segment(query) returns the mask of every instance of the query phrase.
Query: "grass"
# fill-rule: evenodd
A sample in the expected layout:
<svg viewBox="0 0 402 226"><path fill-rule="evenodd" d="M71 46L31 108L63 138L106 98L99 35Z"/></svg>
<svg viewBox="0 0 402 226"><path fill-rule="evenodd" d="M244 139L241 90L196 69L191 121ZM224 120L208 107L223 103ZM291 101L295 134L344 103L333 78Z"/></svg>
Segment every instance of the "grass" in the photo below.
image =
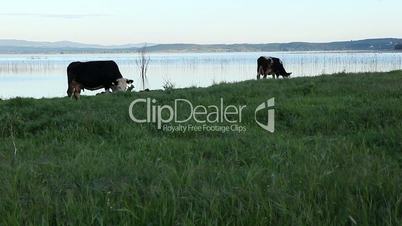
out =
<svg viewBox="0 0 402 226"><path fill-rule="evenodd" d="M402 225L402 71L386 73L325 75L319 77L282 80L248 81L232 84L221 84L206 88L195 88L137 93L125 93L83 98L78 102L65 98L43 99L39 100L18 98L0 101L0 225L337 225ZM128 106L135 98L151 97L163 104L172 104L175 98L187 98L196 104L217 105L222 97L226 104L247 105L242 124L248 131L244 133L195 132L183 133L166 133L157 129L155 124L135 124L129 119ZM273 135L261 129L254 123L254 108L271 97L276 97L276 131ZM138 108L136 114L145 114L144 109Z"/></svg>

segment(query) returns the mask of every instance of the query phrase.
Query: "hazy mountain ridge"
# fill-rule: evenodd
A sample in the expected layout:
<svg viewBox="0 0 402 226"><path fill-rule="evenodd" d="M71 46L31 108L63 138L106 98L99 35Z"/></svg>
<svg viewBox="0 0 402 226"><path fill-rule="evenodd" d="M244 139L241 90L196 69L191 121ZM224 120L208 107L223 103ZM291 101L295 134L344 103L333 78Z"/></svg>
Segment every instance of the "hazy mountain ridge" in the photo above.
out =
<svg viewBox="0 0 402 226"><path fill-rule="evenodd" d="M27 41L25 40L4 39L0 39L0 48L7 48L5 47L14 48L50 48L48 49L57 48L63 48L67 49L71 48L82 49L115 49L134 48L138 48L143 46L147 43L128 44L120 45L108 45L88 44L68 41L48 42ZM156 45L154 44L146 44L149 46Z"/></svg>
<svg viewBox="0 0 402 226"><path fill-rule="evenodd" d="M181 43L173 44L147 44L149 52L249 52L254 51L258 52L281 51L346 51L350 50L365 51L390 51L398 48L402 43L402 39L390 38L384 39L371 39L352 41L345 41L322 43L296 42L286 43L251 44L212 44L208 45L196 44L185 44ZM0 40L0 53L128 53L135 52L140 48L145 45L145 43L118 45L106 45L86 44L75 42L66 41L54 42L38 42L19 40L9 40Z"/></svg>

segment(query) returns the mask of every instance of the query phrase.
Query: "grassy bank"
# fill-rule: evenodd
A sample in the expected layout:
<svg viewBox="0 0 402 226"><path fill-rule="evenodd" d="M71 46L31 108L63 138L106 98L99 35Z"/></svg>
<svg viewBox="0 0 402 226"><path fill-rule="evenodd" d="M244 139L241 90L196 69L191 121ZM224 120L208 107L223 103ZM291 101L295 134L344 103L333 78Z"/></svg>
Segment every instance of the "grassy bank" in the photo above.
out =
<svg viewBox="0 0 402 226"><path fill-rule="evenodd" d="M402 72L386 73L337 75L283 80L249 81L233 84L221 84L206 88L196 88L144 93L126 93L83 98L77 102L66 98L44 99L16 99L0 101L0 225L235 225L402 225ZM155 97L160 104L172 104L176 98L186 98L195 104L218 105L222 97L226 104L246 105L242 125L248 129L245 133L196 132L182 133L169 133L158 130L155 124L135 124L129 119L128 106L135 98ZM258 127L254 120L254 109L272 96L276 98L276 132L271 134ZM144 109L136 108L134 113L146 115Z"/></svg>

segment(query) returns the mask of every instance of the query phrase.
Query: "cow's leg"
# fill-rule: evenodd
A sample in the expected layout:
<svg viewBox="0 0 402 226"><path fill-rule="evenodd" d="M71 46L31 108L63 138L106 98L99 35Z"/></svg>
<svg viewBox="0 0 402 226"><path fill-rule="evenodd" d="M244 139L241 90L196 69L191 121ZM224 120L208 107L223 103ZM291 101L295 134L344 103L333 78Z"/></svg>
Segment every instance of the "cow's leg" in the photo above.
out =
<svg viewBox="0 0 402 226"><path fill-rule="evenodd" d="M74 91L74 98L77 100L81 99L80 98L80 92L76 91L75 93Z"/></svg>
<svg viewBox="0 0 402 226"><path fill-rule="evenodd" d="M261 67L260 65L258 69L257 80L258 78L258 80L262 77L260 76L264 74L263 69L262 65Z"/></svg>
<svg viewBox="0 0 402 226"><path fill-rule="evenodd" d="M70 93L70 97L73 98L77 99L76 100L80 99L81 88L81 84L78 83L74 81L73 80L70 84L69 89Z"/></svg>
<svg viewBox="0 0 402 226"><path fill-rule="evenodd" d="M273 79L275 79L275 74L272 74Z"/></svg>
<svg viewBox="0 0 402 226"><path fill-rule="evenodd" d="M80 98L80 91L81 91L79 87L74 87L73 90L72 98L73 96L75 100L79 100Z"/></svg>
<svg viewBox="0 0 402 226"><path fill-rule="evenodd" d="M70 87L70 85L67 90L67 93L68 97L71 97L73 92L72 91Z"/></svg>
<svg viewBox="0 0 402 226"><path fill-rule="evenodd" d="M267 79L267 77L270 73L269 67L268 69L267 67L264 71L264 79Z"/></svg>
<svg viewBox="0 0 402 226"><path fill-rule="evenodd" d="M68 97L72 97L72 96L74 93L74 82L70 82L68 85L67 93Z"/></svg>
<svg viewBox="0 0 402 226"><path fill-rule="evenodd" d="M77 84L77 86L75 88L74 96L76 100L79 100L80 98L81 89L81 85L79 84Z"/></svg>
<svg viewBox="0 0 402 226"><path fill-rule="evenodd" d="M268 75L265 71L264 73L263 76L264 74L263 78L266 79L267 79L267 75Z"/></svg>

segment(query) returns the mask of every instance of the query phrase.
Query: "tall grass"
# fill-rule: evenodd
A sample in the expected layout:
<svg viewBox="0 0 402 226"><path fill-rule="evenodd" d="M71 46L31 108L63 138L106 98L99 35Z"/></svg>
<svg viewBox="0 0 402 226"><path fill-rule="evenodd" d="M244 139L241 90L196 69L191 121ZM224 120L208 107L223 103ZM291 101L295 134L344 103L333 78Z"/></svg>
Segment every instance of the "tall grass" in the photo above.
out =
<svg viewBox="0 0 402 226"><path fill-rule="evenodd" d="M370 74L354 74L282 80L248 81L232 84L221 84L206 88L194 88L144 93L126 93L83 98L78 102L63 98L35 100L19 98L0 102L0 225L337 225L402 225L402 72ZM248 128L247 133L164 133L151 124L134 124L128 117L128 106L132 100L142 97L156 98L160 104L172 104L175 98L187 98L195 104L216 105L222 96L227 104L247 105L242 124ZM271 97L276 97L276 134L267 133L254 123L254 108ZM136 114L145 114L144 109L138 107Z"/></svg>

